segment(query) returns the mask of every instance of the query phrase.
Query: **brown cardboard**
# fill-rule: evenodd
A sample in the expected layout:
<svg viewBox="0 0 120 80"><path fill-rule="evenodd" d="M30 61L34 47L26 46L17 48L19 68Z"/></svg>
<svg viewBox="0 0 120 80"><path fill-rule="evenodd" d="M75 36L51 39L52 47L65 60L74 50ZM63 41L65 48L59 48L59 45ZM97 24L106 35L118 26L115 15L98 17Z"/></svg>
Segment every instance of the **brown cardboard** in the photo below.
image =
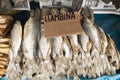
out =
<svg viewBox="0 0 120 80"><path fill-rule="evenodd" d="M48 22L44 22L45 36L46 37L51 37L64 36L72 34L79 34L83 31L82 30L80 22L80 15L79 17L78 13L75 12L75 19L61 20L54 21Z"/></svg>

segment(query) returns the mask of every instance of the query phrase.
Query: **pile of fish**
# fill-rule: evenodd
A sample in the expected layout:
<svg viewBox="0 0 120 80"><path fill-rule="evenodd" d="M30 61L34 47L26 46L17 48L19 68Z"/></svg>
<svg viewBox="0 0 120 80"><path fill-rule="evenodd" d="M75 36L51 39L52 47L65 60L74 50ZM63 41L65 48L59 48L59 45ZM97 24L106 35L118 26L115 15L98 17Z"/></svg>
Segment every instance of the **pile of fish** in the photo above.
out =
<svg viewBox="0 0 120 80"><path fill-rule="evenodd" d="M10 26L12 22L13 18L11 16L5 15L0 15L0 78L4 75L5 75L7 68L9 60L9 55L10 47L9 42L10 44L10 39L9 34L12 27Z"/></svg>
<svg viewBox="0 0 120 80"><path fill-rule="evenodd" d="M10 60L6 75L7 79L8 80L15 80L13 79L19 80L23 80L27 78L31 80L47 80L54 79L52 80L62 79L66 79L66 74L68 79L73 76L74 80L79 80L79 76L81 76L81 75L85 77L94 78L99 77L105 75L112 75L116 73L116 70L118 70L120 66L120 56L114 42L108 34L105 34L103 30L99 27L95 25L94 24L94 18L93 11L88 7L84 7L80 12L82 19L80 22L81 26L82 24L83 32L80 34L74 34L65 36L61 36L50 38L46 38L44 35L45 30L44 29L44 22L41 22L40 17L40 13L46 14L49 12L52 14L62 13L66 13L68 9L64 8L63 7L60 11L57 9L53 9L49 11L47 8L43 9L41 13L39 10L31 11L31 15L26 23L24 27L24 29L22 29L21 22L17 21L14 25L12 30L11 31L11 43L10 56Z"/></svg>

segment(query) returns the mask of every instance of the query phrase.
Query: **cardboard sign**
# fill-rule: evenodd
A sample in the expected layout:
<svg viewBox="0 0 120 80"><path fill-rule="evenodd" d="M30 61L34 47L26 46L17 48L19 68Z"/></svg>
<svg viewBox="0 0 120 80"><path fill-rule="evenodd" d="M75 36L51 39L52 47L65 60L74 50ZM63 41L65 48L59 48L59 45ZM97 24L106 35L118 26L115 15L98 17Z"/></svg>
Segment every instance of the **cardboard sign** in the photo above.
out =
<svg viewBox="0 0 120 80"><path fill-rule="evenodd" d="M70 13L55 15L51 15L45 16L43 17L44 21L45 36L46 37L51 37L64 36L72 34L79 34L83 31L82 30L80 22L80 17L78 13L76 12L70 12Z"/></svg>

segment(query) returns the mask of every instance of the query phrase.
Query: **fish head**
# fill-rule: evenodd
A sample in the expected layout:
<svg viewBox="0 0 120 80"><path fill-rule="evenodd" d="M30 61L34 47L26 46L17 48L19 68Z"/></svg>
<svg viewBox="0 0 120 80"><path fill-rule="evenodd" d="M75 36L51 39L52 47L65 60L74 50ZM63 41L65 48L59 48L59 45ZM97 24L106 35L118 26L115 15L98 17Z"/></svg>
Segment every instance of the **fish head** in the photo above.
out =
<svg viewBox="0 0 120 80"><path fill-rule="evenodd" d="M90 7L86 6L82 9L82 11L81 12L83 16L88 18L93 24L94 22L94 15L93 11Z"/></svg>
<svg viewBox="0 0 120 80"><path fill-rule="evenodd" d="M82 17L81 21L83 25L82 27L84 27L84 25L87 26L91 26L92 25L93 27L93 23L89 20L90 19L86 17L88 16L83 16L83 19Z"/></svg>

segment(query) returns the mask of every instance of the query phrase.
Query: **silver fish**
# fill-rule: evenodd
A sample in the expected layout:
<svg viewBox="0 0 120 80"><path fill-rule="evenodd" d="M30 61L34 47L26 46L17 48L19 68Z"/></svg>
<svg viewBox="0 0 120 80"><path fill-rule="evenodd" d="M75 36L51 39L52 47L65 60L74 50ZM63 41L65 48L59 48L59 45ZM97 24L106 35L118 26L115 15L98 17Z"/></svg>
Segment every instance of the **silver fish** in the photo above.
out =
<svg viewBox="0 0 120 80"><path fill-rule="evenodd" d="M88 36L85 32L83 32L79 35L78 36L78 41L81 46L83 50L86 54L87 58L88 57L90 56L91 44L90 40Z"/></svg>
<svg viewBox="0 0 120 80"><path fill-rule="evenodd" d="M38 53L36 51L36 49L38 39L38 35L39 31L38 33L39 29L39 21L37 20L40 20L36 18L40 16L37 15L37 12L34 17L30 17L26 23L24 29L24 34L23 38L24 40L23 45L23 49L25 57L29 59L33 59L34 58L34 54Z"/></svg>
<svg viewBox="0 0 120 80"><path fill-rule="evenodd" d="M110 63L117 68L118 66L119 68L119 58L118 53L116 49L115 43L114 42L108 34L107 36L108 44L109 44L107 48L107 50L106 54L108 57Z"/></svg>
<svg viewBox="0 0 120 80"><path fill-rule="evenodd" d="M7 69L7 79L9 80L10 79L17 78L20 72L21 73L23 71L21 70L19 62L22 61L19 59L21 59L19 55L20 54L22 53L19 53L21 45L22 39L22 27L20 22L18 21L17 20L13 27L11 31L11 39L10 46L11 44L10 56L10 60L9 65ZM16 74L17 75L14 74L15 72Z"/></svg>
<svg viewBox="0 0 120 80"><path fill-rule="evenodd" d="M78 46L79 55L81 58L85 58L86 56L86 54L83 50L80 44Z"/></svg>
<svg viewBox="0 0 120 80"><path fill-rule="evenodd" d="M40 25L39 20L39 13L40 15L39 10L35 10L37 11L32 11L31 13L32 17L31 15L30 17L26 23L24 27L24 32L23 41L24 39L23 44L23 50L24 58L22 58L26 61L24 61L25 65L24 63L22 70L23 68L23 74L29 78L31 79L32 78L32 74L38 72L39 67L38 66L37 64L38 56L37 48L39 36L39 29ZM33 14L35 15L32 15Z"/></svg>
<svg viewBox="0 0 120 80"><path fill-rule="evenodd" d="M84 17L82 21L82 27L86 33L89 37L92 42L98 50L100 53L101 49L101 41L99 40L101 40L99 35L94 25L93 26L93 22L92 24L91 22L88 18Z"/></svg>
<svg viewBox="0 0 120 80"><path fill-rule="evenodd" d="M20 22L18 21L17 20L13 27L11 31L11 49L13 53L13 56L14 58L17 57L18 53L19 50L21 45L22 39L22 27ZM16 46L16 44L17 44L17 45Z"/></svg>
<svg viewBox="0 0 120 80"><path fill-rule="evenodd" d="M74 56L75 54L77 57L78 53L78 36L73 34L73 35L68 36L68 38L70 42L72 48L72 52Z"/></svg>
<svg viewBox="0 0 120 80"><path fill-rule="evenodd" d="M100 35L101 39L101 50L100 54L103 55L105 54L107 46L108 46L108 42L105 34L103 30L99 27L98 26L98 31Z"/></svg>
<svg viewBox="0 0 120 80"><path fill-rule="evenodd" d="M59 37L56 37L52 38L52 49L53 53L52 54L55 59L55 55L56 57L58 54L59 57L64 55L61 54L63 50L62 49L63 39L60 35Z"/></svg>

